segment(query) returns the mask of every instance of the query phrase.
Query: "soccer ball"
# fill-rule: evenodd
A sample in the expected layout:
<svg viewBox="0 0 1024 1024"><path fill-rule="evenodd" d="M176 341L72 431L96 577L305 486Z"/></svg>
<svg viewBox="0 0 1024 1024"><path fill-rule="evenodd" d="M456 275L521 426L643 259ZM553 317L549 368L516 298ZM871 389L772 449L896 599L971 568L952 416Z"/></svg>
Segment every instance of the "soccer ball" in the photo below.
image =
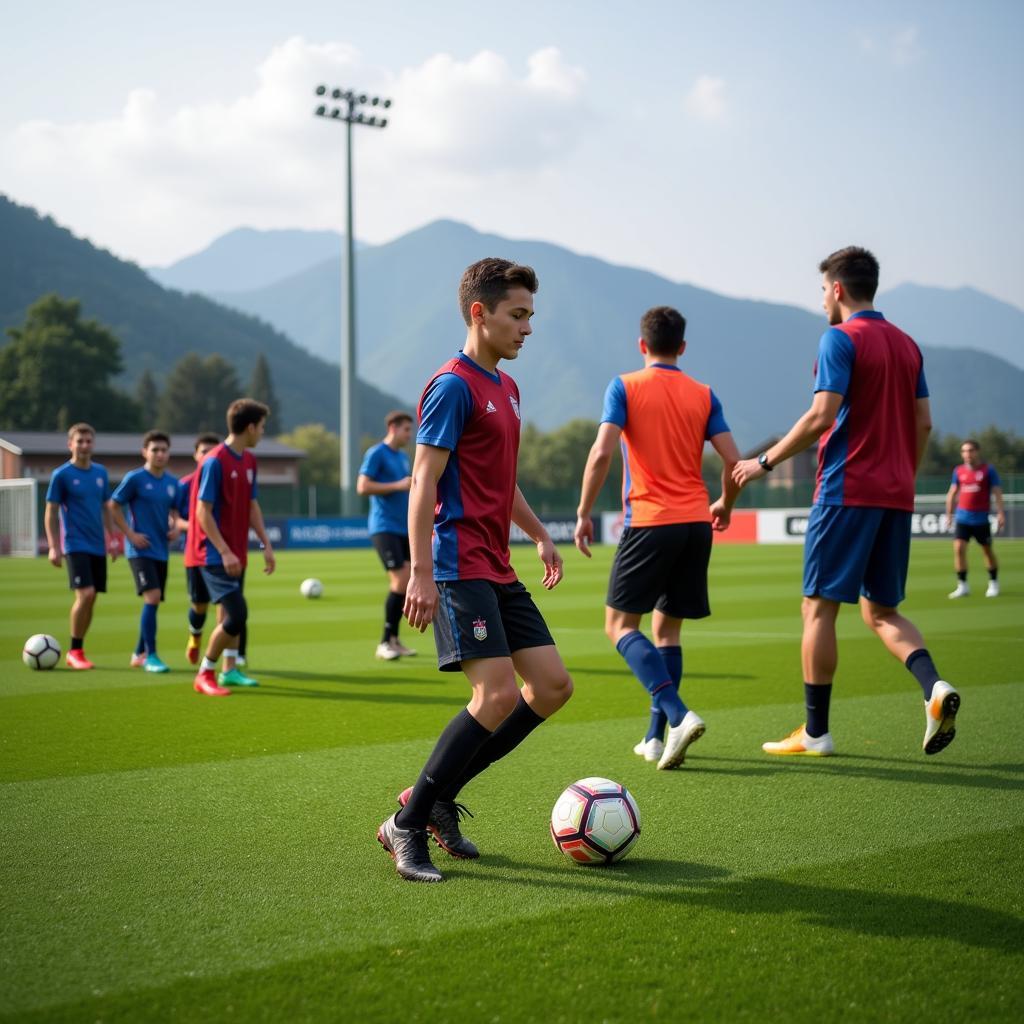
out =
<svg viewBox="0 0 1024 1024"><path fill-rule="evenodd" d="M551 812L551 833L555 846L568 857L580 863L589 865L610 864L624 857L635 844L641 832L640 814L636 802L624 786L605 778L589 777L573 783L558 798Z"/></svg>
<svg viewBox="0 0 1024 1024"><path fill-rule="evenodd" d="M24 645L22 655L24 663L30 668L38 670L46 670L54 668L58 662L61 654L61 649L57 640L52 636L45 634L36 634L28 638Z"/></svg>
<svg viewBox="0 0 1024 1024"><path fill-rule="evenodd" d="M323 592L323 586L320 580L315 578L307 578L300 584L300 592L305 598L316 599L322 596Z"/></svg>

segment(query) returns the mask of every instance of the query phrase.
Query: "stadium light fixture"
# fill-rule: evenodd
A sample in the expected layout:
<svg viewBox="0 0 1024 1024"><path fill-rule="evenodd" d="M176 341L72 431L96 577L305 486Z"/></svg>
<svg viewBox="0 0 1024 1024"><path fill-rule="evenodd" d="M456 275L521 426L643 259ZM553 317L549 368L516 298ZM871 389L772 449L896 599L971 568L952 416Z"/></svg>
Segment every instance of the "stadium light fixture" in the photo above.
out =
<svg viewBox="0 0 1024 1024"><path fill-rule="evenodd" d="M343 515L355 515L358 511L358 497L356 493L356 477L360 454L358 414L355 305L356 301L353 211L352 126L356 124L377 128L386 128L388 118L368 117L357 108L368 106L390 108L392 100L321 84L315 88L315 96L325 97L329 94L332 100L340 104L329 109L323 103L315 107L314 114L327 120L344 122L346 126L346 255L342 279L342 293L345 316L342 329L341 357L341 471L340 475Z"/></svg>

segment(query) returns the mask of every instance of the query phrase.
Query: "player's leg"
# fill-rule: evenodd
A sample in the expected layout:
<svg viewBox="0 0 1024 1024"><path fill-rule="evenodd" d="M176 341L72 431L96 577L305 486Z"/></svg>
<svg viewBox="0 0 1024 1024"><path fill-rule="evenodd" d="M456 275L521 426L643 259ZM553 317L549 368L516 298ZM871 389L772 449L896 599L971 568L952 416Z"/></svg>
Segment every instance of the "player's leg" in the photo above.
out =
<svg viewBox="0 0 1024 1024"><path fill-rule="evenodd" d="M69 623L71 639L65 661L71 669L86 670L94 667L84 653L84 639L91 625L97 594L106 590L106 558L79 552L66 554L66 561L70 586L75 596L69 615Z"/></svg>
<svg viewBox="0 0 1024 1024"><path fill-rule="evenodd" d="M208 639L205 653L194 681L194 690L209 696L225 696L231 693L230 689L218 684L216 674L217 664L224 650L237 644L238 633L247 614L247 608L240 589L238 578L229 576L221 567L203 567L201 571L208 590L214 603L218 605L218 623Z"/></svg>
<svg viewBox="0 0 1024 1024"><path fill-rule="evenodd" d="M388 570L389 589L385 605L385 621L383 643L400 656L408 657L415 656L417 652L403 644L399 638L399 630L402 618L406 592L410 576L411 564L406 558L396 569Z"/></svg>
<svg viewBox="0 0 1024 1024"><path fill-rule="evenodd" d="M970 536L970 529L968 525L960 522L955 522L954 529L955 533L953 542L954 554L954 568L957 580L957 584L954 590L948 596L952 599L956 599L970 595L970 591L967 579L968 572L967 557L967 548Z"/></svg>
<svg viewBox="0 0 1024 1024"><path fill-rule="evenodd" d="M186 582L190 603L188 615L189 633L186 650L186 657L190 664L198 664L201 650L201 640L210 601L210 596L199 567L186 567Z"/></svg>
<svg viewBox="0 0 1024 1024"><path fill-rule="evenodd" d="M985 595L987 597L995 597L999 595L998 569L998 562L994 553L992 542L990 525L986 523L978 529L977 535L978 542L982 549L985 564L989 579Z"/></svg>
<svg viewBox="0 0 1024 1024"><path fill-rule="evenodd" d="M221 603L218 616L220 625L224 627L226 637L232 632L227 629L227 619L230 614L237 629L237 634L231 635L222 652L222 670L218 676L218 682L223 686L232 686L255 687L259 685L256 679L246 674L241 668L243 645L247 637L247 627L248 615L247 602L244 595L245 571L237 578L238 588L238 600L232 598Z"/></svg>

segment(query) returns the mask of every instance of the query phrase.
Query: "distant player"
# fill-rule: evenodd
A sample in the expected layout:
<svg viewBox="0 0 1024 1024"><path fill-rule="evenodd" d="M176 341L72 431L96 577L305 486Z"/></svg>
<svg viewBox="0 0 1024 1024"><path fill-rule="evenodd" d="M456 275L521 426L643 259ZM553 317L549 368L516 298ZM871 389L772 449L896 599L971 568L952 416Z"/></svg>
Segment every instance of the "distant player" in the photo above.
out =
<svg viewBox="0 0 1024 1024"><path fill-rule="evenodd" d="M139 639L130 661L132 667L142 667L150 673L165 673L170 670L157 654L157 612L165 594L170 541L179 536L174 522L179 490L178 479L166 471L170 450L170 437L164 432L152 430L143 437L142 454L145 461L143 466L126 474L114 492L109 505L113 520L127 539L126 551L138 595L143 599Z"/></svg>
<svg viewBox="0 0 1024 1024"><path fill-rule="evenodd" d="M76 596L70 612L71 643L65 659L71 669L88 670L94 667L84 653L84 639L91 623L97 594L106 591L107 564L106 555L109 548L112 561L117 559L118 546L113 536L113 523L106 503L110 496L109 478L105 467L91 460L96 431L87 423L76 423L68 429L68 446L72 458L53 472L47 492L44 522L49 548L48 556L51 564L59 568L66 557L69 583Z"/></svg>
<svg viewBox="0 0 1024 1024"><path fill-rule="evenodd" d="M199 664L202 634L210 601L210 596L201 572L200 564L193 559L186 544L184 559L187 592L191 601L188 614L189 634L186 649L186 657L192 665ZM193 457L197 468L179 480L179 501L177 510L185 529L189 514L191 490L199 485L200 467L206 455L221 442L219 436L213 433L202 433L196 438Z"/></svg>
<svg viewBox="0 0 1024 1024"><path fill-rule="evenodd" d="M779 463L818 442L818 469L814 500L805 539L802 661L807 720L786 739L762 744L770 754L826 756L833 753L829 713L832 684L838 660L836 624L840 603L860 603L862 619L915 677L924 693L926 724L923 746L925 754L936 754L953 741L960 694L940 676L917 628L896 609L905 596L916 475L932 425L922 355L914 341L872 308L880 274L877 259L866 249L849 247L830 254L820 265L825 311L831 326L819 341L814 398L810 408L779 441L756 459L741 461L733 471L740 485L764 476Z"/></svg>
<svg viewBox="0 0 1024 1024"><path fill-rule="evenodd" d="M381 825L377 838L394 859L399 876L412 881L437 882L443 879L428 857L427 829L448 853L457 858L477 858L477 848L460 833L457 794L466 783L511 751L571 697L572 683L541 614L509 563L509 530L513 521L535 542L544 570L542 585L549 590L561 581L564 565L548 534L515 484L521 418L516 382L496 368L501 359L516 359L529 333L537 282L533 269L500 259L483 259L466 269L459 286L460 308L468 330L464 348L431 378L421 398L409 517L411 572L404 610L411 626L422 631L433 621L440 670L464 672L473 690L469 705L447 724L414 786L399 796L400 810ZM517 687L516 674L525 681L521 691Z"/></svg>
<svg viewBox="0 0 1024 1024"><path fill-rule="evenodd" d="M654 307L641 317L639 345L645 368L613 378L606 391L600 427L584 471L575 534L576 547L589 558L593 532L591 510L607 476L613 453L622 442L624 528L613 563L606 602L605 633L653 700L648 731L633 751L664 770L684 762L687 748L704 734L706 723L679 698L684 659L680 639L682 620L709 616L707 573L714 529L726 530L739 488L730 475L740 455L724 417L721 404L710 388L684 374L677 364L685 349L685 318L672 307ZM712 507L700 470L705 441L710 441L723 460L722 494ZM651 611L654 643L639 629L643 615Z"/></svg>
<svg viewBox="0 0 1024 1024"><path fill-rule="evenodd" d="M228 696L232 685L254 686L258 683L233 666L215 676L217 662L221 655L234 660L240 635L249 612L242 590L248 551L248 534L251 526L263 546L264 572L273 573L276 562L258 501L256 458L251 451L262 438L269 410L264 404L251 399L237 399L227 410L228 437L211 450L202 462L199 485L191 491L187 549L190 562L199 566L211 600L224 608L224 616L210 635L206 652L194 681L195 691L211 696Z"/></svg>
<svg viewBox="0 0 1024 1024"><path fill-rule="evenodd" d="M967 579L967 546L973 537L981 546L989 578L985 597L999 596L998 563L993 551L989 517L993 499L996 505L998 529L1005 530L1005 508L1000 477L994 467L979 460L980 446L974 439L967 439L962 443L960 451L963 462L953 470L951 485L946 497L946 514L954 533L954 565L958 583L949 598L957 599L971 594Z"/></svg>
<svg viewBox="0 0 1024 1024"><path fill-rule="evenodd" d="M413 417L406 412L397 411L387 414L385 438L366 451L357 480L357 493L371 497L368 524L371 540L387 572L389 583L389 590L385 604L385 619L383 632L375 657L385 660L394 660L402 656L411 656L417 653L399 642L399 629L410 572L410 553L408 533L408 494L411 483L411 468L408 456L404 450L411 440Z"/></svg>

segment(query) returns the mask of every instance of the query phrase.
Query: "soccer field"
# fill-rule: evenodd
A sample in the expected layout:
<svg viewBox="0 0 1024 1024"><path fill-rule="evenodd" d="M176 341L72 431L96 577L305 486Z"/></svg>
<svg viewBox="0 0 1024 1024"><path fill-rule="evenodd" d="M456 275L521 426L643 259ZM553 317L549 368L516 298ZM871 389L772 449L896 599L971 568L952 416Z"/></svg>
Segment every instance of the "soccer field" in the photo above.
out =
<svg viewBox="0 0 1024 1024"><path fill-rule="evenodd" d="M140 612L125 563L116 563L85 646L98 670L31 672L20 664L20 643L41 630L67 644L67 578L44 561L0 560L0 1014L4 1020L160 1021L734 1021L1018 1021L1024 1019L1024 743L1024 542L999 541L1003 597L984 600L979 551L971 549L974 597L951 603L951 544L916 542L905 609L923 630L938 667L964 696L956 742L936 758L922 755L923 713L918 686L847 608L840 614L840 665L832 707L833 759L771 759L759 750L802 722L799 634L800 547L724 547L713 553L711 619L684 625L684 698L708 723L681 770L659 773L631 752L646 725L648 699L602 634L603 596L612 550L598 548L591 563L566 548L567 578L553 594L532 587L576 683L570 705L461 795L476 816L463 826L483 852L479 862L455 861L435 850L445 885L405 884L373 835L417 773L441 728L468 698L462 677L436 672L431 637L402 636L421 656L392 663L375 662L386 580L373 551L282 553L273 578L250 569L250 671L262 685L221 700L197 696L184 655L186 604L180 560L172 561L168 599L160 613L160 652L173 672L155 677L127 667ZM640 805L644 832L630 857L611 868L584 868L560 856L547 833L550 807L566 784L592 774L625 783ZM520 548L513 559L528 587L541 576L532 549ZM314 574L326 584L319 602L299 597L299 581Z"/></svg>

